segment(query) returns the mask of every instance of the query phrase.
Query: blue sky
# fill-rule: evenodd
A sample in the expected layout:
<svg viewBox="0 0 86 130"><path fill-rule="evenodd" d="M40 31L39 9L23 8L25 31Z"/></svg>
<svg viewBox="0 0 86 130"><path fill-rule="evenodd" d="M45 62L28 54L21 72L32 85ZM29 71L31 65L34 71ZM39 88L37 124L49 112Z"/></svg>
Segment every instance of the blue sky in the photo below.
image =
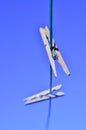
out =
<svg viewBox="0 0 86 130"><path fill-rule="evenodd" d="M41 37L39 31L39 27L49 26L49 0L39 0L35 1L35 0L28 1L28 0L24 1L16 0L0 1L0 129L3 130L45 130L46 122L48 113L48 109L49 101L46 101L27 106L24 105L23 99L27 97L42 91L49 88L49 62ZM67 77L58 63L56 61L56 67L58 75L58 79L53 77L53 86L58 84L62 84L62 90L66 96L52 100L51 116L50 121L50 125L49 130L86 130L86 69L86 0L58 0L54 0L53 9L53 35L55 40L71 72L71 76Z"/></svg>

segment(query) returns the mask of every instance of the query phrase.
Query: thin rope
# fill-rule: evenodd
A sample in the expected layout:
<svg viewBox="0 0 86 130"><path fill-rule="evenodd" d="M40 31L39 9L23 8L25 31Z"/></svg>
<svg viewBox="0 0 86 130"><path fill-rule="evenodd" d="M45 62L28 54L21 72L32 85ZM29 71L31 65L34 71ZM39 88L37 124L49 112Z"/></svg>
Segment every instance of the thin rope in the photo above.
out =
<svg viewBox="0 0 86 130"><path fill-rule="evenodd" d="M53 0L50 0L50 48L52 48L52 20L53 16L52 18L53 14ZM48 113L46 125L46 130L49 130L49 125L51 113L51 97L49 100L49 104ZM50 93L52 93L52 69L50 64Z"/></svg>
<svg viewBox="0 0 86 130"><path fill-rule="evenodd" d="M53 0L50 0L50 48L52 48L52 24L53 12ZM50 93L52 93L52 69L50 64Z"/></svg>

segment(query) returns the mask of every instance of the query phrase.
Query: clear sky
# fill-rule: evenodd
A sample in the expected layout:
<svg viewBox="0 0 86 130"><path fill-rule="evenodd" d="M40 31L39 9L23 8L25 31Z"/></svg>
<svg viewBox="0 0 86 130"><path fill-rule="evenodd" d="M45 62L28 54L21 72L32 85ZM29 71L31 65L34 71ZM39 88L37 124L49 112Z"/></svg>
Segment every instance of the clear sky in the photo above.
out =
<svg viewBox="0 0 86 130"><path fill-rule="evenodd" d="M45 130L48 111L49 101L42 102L31 105L25 106L23 100L25 98L49 88L49 68L50 68L48 59L42 40L39 32L39 28L42 27L49 26L49 0L24 0L26 1L20 0L1 0L0 3L0 130ZM62 84L62 90L66 96L52 100L51 116L50 121L50 125L49 130L86 130L86 0L54 0L53 9L53 36L71 72L71 76L68 78L56 60L56 67L58 75L56 79L53 76L53 86L60 84Z"/></svg>

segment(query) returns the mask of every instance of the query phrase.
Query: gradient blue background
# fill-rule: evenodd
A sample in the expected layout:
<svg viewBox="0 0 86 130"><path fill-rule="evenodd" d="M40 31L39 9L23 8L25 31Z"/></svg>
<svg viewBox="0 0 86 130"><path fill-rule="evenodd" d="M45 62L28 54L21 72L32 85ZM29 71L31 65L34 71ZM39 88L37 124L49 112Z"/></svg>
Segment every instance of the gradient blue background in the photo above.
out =
<svg viewBox="0 0 86 130"><path fill-rule="evenodd" d="M26 1L20 0L1 0L0 3L0 130L45 130L46 122L47 118L49 101L46 101L27 106L24 105L23 99L27 97L42 91L49 88L49 62L41 37L39 31L40 26L43 27L47 25L49 26L49 0L30 0L32 1L24 0ZM50 130L86 130L86 1L84 0L54 0L53 9L53 35L55 40L71 72L71 76L68 78L56 60L56 67L58 75L58 79L53 77L53 86L62 83L62 90L66 96L52 100L52 105L50 123Z"/></svg>

